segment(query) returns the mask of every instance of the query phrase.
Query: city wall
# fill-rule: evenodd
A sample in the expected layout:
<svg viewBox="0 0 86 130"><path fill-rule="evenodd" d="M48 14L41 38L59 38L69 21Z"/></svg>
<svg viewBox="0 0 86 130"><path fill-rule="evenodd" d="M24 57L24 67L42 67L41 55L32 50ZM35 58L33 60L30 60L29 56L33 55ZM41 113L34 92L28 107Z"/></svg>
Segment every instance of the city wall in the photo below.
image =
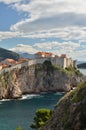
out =
<svg viewBox="0 0 86 130"><path fill-rule="evenodd" d="M1 70L0 69L0 74L2 74L6 72L10 71L16 68L17 70L17 68L20 69L23 67L26 67L37 64L43 64L43 62L47 60L51 61L51 63L59 67L64 68L65 68L71 65L72 66L74 66L73 61L72 59L68 58L63 58L59 57L61 58L51 57L49 58L42 58L31 60L24 62L21 64L17 64L7 68L5 68Z"/></svg>

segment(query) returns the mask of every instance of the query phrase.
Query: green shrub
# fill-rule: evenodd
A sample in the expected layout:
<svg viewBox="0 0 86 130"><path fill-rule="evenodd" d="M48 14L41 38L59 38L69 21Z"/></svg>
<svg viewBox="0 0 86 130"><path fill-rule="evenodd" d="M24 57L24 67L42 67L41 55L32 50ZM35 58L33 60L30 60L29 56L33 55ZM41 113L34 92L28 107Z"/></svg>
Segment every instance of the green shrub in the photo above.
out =
<svg viewBox="0 0 86 130"><path fill-rule="evenodd" d="M41 108L43 109L38 109L35 114L37 115L34 117L34 121L31 126L31 128L38 128L45 124L46 121L50 119L52 113L50 109L45 109Z"/></svg>
<svg viewBox="0 0 86 130"><path fill-rule="evenodd" d="M15 129L16 130L22 130L22 127L20 126Z"/></svg>

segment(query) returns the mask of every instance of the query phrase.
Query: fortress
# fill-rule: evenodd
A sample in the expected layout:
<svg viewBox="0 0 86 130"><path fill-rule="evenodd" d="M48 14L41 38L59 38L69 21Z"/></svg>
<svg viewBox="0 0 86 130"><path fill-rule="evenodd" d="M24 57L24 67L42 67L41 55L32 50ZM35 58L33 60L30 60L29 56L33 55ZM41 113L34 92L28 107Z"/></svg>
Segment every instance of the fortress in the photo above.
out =
<svg viewBox="0 0 86 130"><path fill-rule="evenodd" d="M59 57L60 56L55 56L51 53L50 53L39 52L35 54L35 58L32 60L23 61L22 63L14 64L0 70L0 74L2 74L11 70L15 69L16 68L21 69L22 67L26 67L37 64L43 64L43 62L47 60L50 61L51 61L52 64L58 67L66 69L64 68L71 66L72 67L76 67L76 61L74 61L70 58L67 58L65 54L64 54Z"/></svg>

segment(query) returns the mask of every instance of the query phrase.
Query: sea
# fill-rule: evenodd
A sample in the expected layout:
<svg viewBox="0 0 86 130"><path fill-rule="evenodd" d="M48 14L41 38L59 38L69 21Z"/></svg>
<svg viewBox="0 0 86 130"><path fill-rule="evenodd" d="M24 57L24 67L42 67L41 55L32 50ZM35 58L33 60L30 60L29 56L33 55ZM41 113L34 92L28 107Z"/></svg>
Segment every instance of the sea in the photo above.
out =
<svg viewBox="0 0 86 130"><path fill-rule="evenodd" d="M40 108L48 108L52 110L53 110L53 109L55 105L60 99L64 94L65 93L56 92L58 93L48 93L34 94L24 95L21 99L17 100L8 100L10 99L5 100L1 100L0 103L0 130L14 130L19 126L23 127L22 128L22 130L33 130L30 127L31 123L32 124L34 116L35 116L35 111Z"/></svg>
<svg viewBox="0 0 86 130"><path fill-rule="evenodd" d="M86 69L79 69L81 73L85 75L86 77Z"/></svg>
<svg viewBox="0 0 86 130"><path fill-rule="evenodd" d="M24 96L20 99L14 100L7 99L4 99L0 101L0 130L16 130L17 127L20 126L22 127L22 130L33 130L30 127L31 123L32 124L34 116L35 116L35 112L37 109L44 108L48 108L52 110L53 110L55 105L64 95L64 93L56 92L58 93L48 93L34 94L22 95ZM86 75L86 69L80 69L81 72L85 75Z"/></svg>

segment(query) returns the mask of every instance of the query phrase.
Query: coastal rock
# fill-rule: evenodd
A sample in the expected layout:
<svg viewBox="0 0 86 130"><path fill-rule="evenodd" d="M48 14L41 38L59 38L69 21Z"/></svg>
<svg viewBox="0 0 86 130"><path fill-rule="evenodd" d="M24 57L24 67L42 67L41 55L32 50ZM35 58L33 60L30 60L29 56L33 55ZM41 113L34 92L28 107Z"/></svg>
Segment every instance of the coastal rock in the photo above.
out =
<svg viewBox="0 0 86 130"><path fill-rule="evenodd" d="M65 95L59 102L55 107L53 113L52 111L52 116L50 120L43 126L38 130L86 130L86 80L85 82L78 86L77 86L75 90L73 90Z"/></svg>
<svg viewBox="0 0 86 130"><path fill-rule="evenodd" d="M27 67L23 67L20 69L15 68L15 69L8 72L0 76L0 99L5 98L17 98L21 97L22 94L32 93L49 92L65 91L66 92L70 91L71 89L84 80L85 77L76 70L70 71L69 71L54 67L52 64L47 64L49 65L43 64L37 64L39 65L34 65ZM65 72L67 71L67 73Z"/></svg>
<svg viewBox="0 0 86 130"><path fill-rule="evenodd" d="M9 87L8 92L8 98L11 98L16 99L22 97L22 92L18 86L16 85L12 85L12 87Z"/></svg>

